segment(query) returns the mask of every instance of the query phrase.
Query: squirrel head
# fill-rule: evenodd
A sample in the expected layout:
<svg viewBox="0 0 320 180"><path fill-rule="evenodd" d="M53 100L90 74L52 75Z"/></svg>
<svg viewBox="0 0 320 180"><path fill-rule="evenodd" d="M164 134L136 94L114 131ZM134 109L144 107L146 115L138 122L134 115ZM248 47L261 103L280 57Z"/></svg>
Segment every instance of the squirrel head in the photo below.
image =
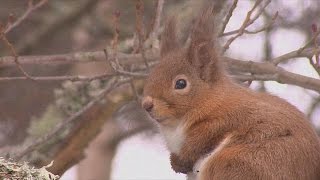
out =
<svg viewBox="0 0 320 180"><path fill-rule="evenodd" d="M209 92L217 85L223 81L226 77L220 63L219 57L216 51L215 43L214 39L213 8L209 8L196 19L194 26L191 31L190 38L190 45L186 48L180 47L177 39L176 30L176 22L175 18L171 18L166 24L161 38L160 61L151 71L144 87L144 96L142 102L143 108L155 119L161 124L169 124L177 122L187 114L191 112L196 111L202 106Z"/></svg>

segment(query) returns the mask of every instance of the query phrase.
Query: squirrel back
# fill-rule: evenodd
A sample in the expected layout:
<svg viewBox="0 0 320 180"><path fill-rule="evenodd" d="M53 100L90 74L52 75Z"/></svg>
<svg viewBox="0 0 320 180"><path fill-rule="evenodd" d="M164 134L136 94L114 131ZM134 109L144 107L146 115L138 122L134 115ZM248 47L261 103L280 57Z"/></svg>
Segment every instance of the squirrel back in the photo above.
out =
<svg viewBox="0 0 320 180"><path fill-rule="evenodd" d="M214 14L214 6L209 6L198 18L192 30L190 45L186 48L181 48L177 40L174 17L167 22L161 41L161 61L150 73L144 88L144 96L142 102L143 107L157 123L171 153L171 166L176 172L188 174L190 178L195 177L202 180L227 179L299 179L307 180L320 179L320 141L312 126L302 113L293 106L280 98L264 93L254 92L235 83L229 78L222 64L222 60L217 51L216 41L213 35L215 27L213 20Z"/></svg>

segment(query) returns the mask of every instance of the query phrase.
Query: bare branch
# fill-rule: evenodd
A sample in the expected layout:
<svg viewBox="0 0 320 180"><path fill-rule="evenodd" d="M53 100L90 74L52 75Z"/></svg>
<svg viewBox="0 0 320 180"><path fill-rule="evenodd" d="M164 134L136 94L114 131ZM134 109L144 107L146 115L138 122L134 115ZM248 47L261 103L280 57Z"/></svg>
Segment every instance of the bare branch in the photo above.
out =
<svg viewBox="0 0 320 180"><path fill-rule="evenodd" d="M288 60L294 58L302 57L306 57L308 58L312 57L315 51L320 51L320 49L315 49L311 48L307 49L303 47L302 48L298 48L300 49L288 53L280 56L270 60L267 60L271 62L275 65L279 65L277 64L285 62Z"/></svg>
<svg viewBox="0 0 320 180"><path fill-rule="evenodd" d="M29 1L27 10L26 10L22 16L18 18L15 22L8 24L8 25L4 31L4 34L6 34L13 30L13 29L21 24L32 12L38 9L48 2L48 0L41 0L41 1L34 5L32 2L33 1Z"/></svg>
<svg viewBox="0 0 320 180"><path fill-rule="evenodd" d="M278 16L278 11L277 11L272 18L270 22L263 27L257 30L252 31L246 30L245 31L246 34L256 34L264 31L270 28L275 22Z"/></svg>
<svg viewBox="0 0 320 180"><path fill-rule="evenodd" d="M314 44L315 54L314 52L315 56L316 62L315 64L319 65L320 62L319 57L319 53L320 52L316 51L319 47L318 43L319 33L316 33L319 31L317 25L313 24L312 27L314 34L315 38L314 39Z"/></svg>
<svg viewBox="0 0 320 180"><path fill-rule="evenodd" d="M248 12L245 19L242 24L237 33L237 34L229 39L228 40L225 44L222 49L222 54L224 54L229 48L229 47L233 41L244 34L247 27L254 23L256 19L260 16L265 8L270 4L271 0L268 0L262 7L258 12L252 19L251 16L255 10L262 1L263 0L257 0L250 11L248 11Z"/></svg>
<svg viewBox="0 0 320 180"><path fill-rule="evenodd" d="M44 82L51 81L63 81L67 80L74 81L91 81L99 79L102 80L117 76L128 76L138 78L142 78L147 76L147 74L140 72L132 72L120 70L118 70L114 73L109 73L111 74L105 73L107 74L98 75L90 77L84 76L43 76L35 77L37 76L32 77L32 80L37 81L46 81ZM20 76L18 77L0 77L0 82L13 81L22 80L26 80L30 79L24 76Z"/></svg>
<svg viewBox="0 0 320 180"><path fill-rule="evenodd" d="M123 70L125 68L122 68L122 65L121 67L119 63L118 66L116 66L112 65L112 63L111 59L108 58L108 55L106 50L103 52L105 53L105 57L108 62L110 62L110 65L114 71L116 73L120 75L132 76L137 77L146 77L147 75L147 74L135 72L131 72ZM118 57L113 57L116 58Z"/></svg>
<svg viewBox="0 0 320 180"><path fill-rule="evenodd" d="M150 32L149 36L149 40L150 38L152 42L157 36L159 32L161 19L162 15L163 7L165 0L157 0L157 7L155 12L153 25Z"/></svg>
<svg viewBox="0 0 320 180"><path fill-rule="evenodd" d="M114 34L112 44L112 58L108 59L106 56L107 60L110 60L111 67L116 68L121 68L121 66L118 60L118 56L117 55L118 51L119 35L120 32L119 27L119 23L120 13L120 12L118 11L114 12L113 17ZM111 63L114 63L116 67L113 67L115 66Z"/></svg>
<svg viewBox="0 0 320 180"><path fill-rule="evenodd" d="M255 16L250 20L249 21L247 25L247 27L255 22L261 15L265 10L265 9L271 2L271 0L267 0L264 5L263 5ZM257 6L259 5L258 3Z"/></svg>
<svg viewBox="0 0 320 180"><path fill-rule="evenodd" d="M252 75L249 75L239 76L238 80L247 81L254 80L271 81L275 81L281 83L294 85L319 92L320 92L320 80L318 79L313 78L289 72L282 68L276 66L271 63L267 62L262 63L249 61L243 61L230 58L225 58L225 62L228 63L228 67L229 67L231 71L233 71L245 73L252 73Z"/></svg>
<svg viewBox="0 0 320 180"><path fill-rule="evenodd" d="M145 56L144 41L145 43L145 30L143 20L144 9L144 5L142 0L137 0L136 5L136 9L135 7L136 13L136 33L138 37L138 49L135 50L141 53L139 54L141 54L146 67L149 69L149 65L147 60Z"/></svg>
<svg viewBox="0 0 320 180"><path fill-rule="evenodd" d="M281 77L280 79L270 78L267 80L274 80L278 81L282 83L286 83L300 86L305 88L314 90L320 92L320 80L292 73L289 72L283 69L279 69L272 63L262 63L232 59L227 57L224 57L229 65L226 67L230 67L232 72L252 73L257 75L266 74L276 74L280 70ZM48 56L40 56L36 58L38 63L43 57L46 61L46 64L52 62L60 61L59 58L65 58L66 62L89 62L92 60L93 62L100 61L100 62L105 61L105 56L103 52L90 52L86 53L81 53L61 55L53 56L59 59L53 59ZM273 62L278 61L282 62L289 59L299 57L308 57L312 56L314 52L314 48L307 48L300 52L294 51L281 56L269 62ZM143 63L143 60L139 54L124 54L118 53L118 57L122 64L130 65L135 64ZM114 72L109 74L138 77L144 77L148 74L137 72L127 72L119 69ZM159 57L159 53L154 51L147 53L150 62L154 62L154 65ZM29 57L22 57L22 62L27 63L33 63ZM8 57L4 57L6 60L7 65L12 65L12 58ZM295 78L298 82L293 82ZM83 58L87 56L91 58Z"/></svg>
<svg viewBox="0 0 320 180"><path fill-rule="evenodd" d="M131 72L117 69L119 70L115 71L120 75L127 76L138 77L136 78L141 77L139 78L147 77L147 74L138 72Z"/></svg>
<svg viewBox="0 0 320 180"><path fill-rule="evenodd" d="M105 56L104 52L100 51L96 51L92 52L80 52L67 54L55 55L51 55L29 56L20 56L19 59L20 64L25 65L57 65L68 64L81 63L100 62L105 61ZM143 63L143 60L139 54L127 54L119 52L117 53L119 61L124 65L128 65L137 64ZM5 56L7 57L0 57L0 67L6 67L15 66L14 57L10 56ZM151 61L154 61L157 57L158 59L158 54L154 52L146 51L146 58ZM112 50L108 49L108 54L112 53Z"/></svg>
<svg viewBox="0 0 320 180"><path fill-rule="evenodd" d="M27 79L34 80L23 68L19 62L18 59L19 57L14 47L9 41L5 35L4 31L5 30L0 27L0 37L3 41L10 51L13 57L14 57L14 61L16 65L20 71Z"/></svg>
<svg viewBox="0 0 320 180"><path fill-rule="evenodd" d="M244 30L244 34L256 34L264 31L270 28L271 28L271 27L275 22L279 14L277 13L279 12L276 12L269 23L263 27L257 30L255 30L251 31L246 29ZM239 33L240 29L238 29L236 30L231 31L224 33L222 33L219 37L229 36L235 34Z"/></svg>
<svg viewBox="0 0 320 180"><path fill-rule="evenodd" d="M19 59L20 64L24 65L53 65L70 64L79 63L100 62L105 61L106 56L103 51L96 51L92 52L80 52L67 54L55 55L28 56L20 56ZM285 54L280 56L273 59L267 60L274 63L275 65L286 61L293 58L306 57L312 57L314 54L314 48L307 48L302 51L296 50ZM139 54L130 54L122 53L118 52L118 58L122 65L130 65L143 63L143 60ZM0 57L0 67L4 67L15 66L14 57L10 56ZM146 51L146 58L150 61L155 61L159 56L158 52L154 51ZM112 51L107 49L109 55ZM320 52L320 48L315 50Z"/></svg>
<svg viewBox="0 0 320 180"><path fill-rule="evenodd" d="M317 62L314 62L312 58L308 58L309 60L309 62L314 69L318 74L320 77L320 70L319 66ZM314 55L317 56L319 55Z"/></svg>
<svg viewBox="0 0 320 180"><path fill-rule="evenodd" d="M307 47L313 43L314 43L314 40L315 42L317 38L320 33L320 31L317 31L309 41L302 47L298 50L298 53L300 53L306 49Z"/></svg>
<svg viewBox="0 0 320 180"><path fill-rule="evenodd" d="M32 77L32 80L39 81L63 81L67 80L74 81L92 81L98 79L105 79L116 76L119 76L119 74L101 74L103 75L91 76L93 77L79 76L48 76ZM28 80L28 78L24 76L21 76L17 77L0 77L0 82L11 81L24 80Z"/></svg>
<svg viewBox="0 0 320 180"><path fill-rule="evenodd" d="M312 57L309 57L309 62L316 71L320 77L320 62L319 55L320 57L318 49L319 48L318 41L319 34L318 31L319 31L317 25L315 24L312 25L312 30L314 34L314 39L313 37L314 43L314 52L315 62L314 62Z"/></svg>
<svg viewBox="0 0 320 180"><path fill-rule="evenodd" d="M220 37L223 36L224 30L225 32L226 27L230 20L230 18L231 18L234 11L237 6L238 0L234 0L232 6L231 6L225 19L222 24L222 28L219 34Z"/></svg>

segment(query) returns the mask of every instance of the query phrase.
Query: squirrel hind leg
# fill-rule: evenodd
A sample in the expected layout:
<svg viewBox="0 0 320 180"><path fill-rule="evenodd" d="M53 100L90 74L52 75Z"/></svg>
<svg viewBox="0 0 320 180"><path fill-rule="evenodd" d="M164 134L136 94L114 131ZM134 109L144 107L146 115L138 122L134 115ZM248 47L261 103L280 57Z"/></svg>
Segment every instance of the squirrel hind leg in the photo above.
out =
<svg viewBox="0 0 320 180"><path fill-rule="evenodd" d="M242 167L240 168L235 166L231 166L227 168L219 168L218 165L219 167L218 163L214 165L211 162L209 165L197 174L196 180L220 180L224 179L233 180L240 180L257 179L261 179L261 174L259 175L255 172L250 170L246 170L246 167ZM214 168L210 167L208 166L214 166Z"/></svg>
<svg viewBox="0 0 320 180"><path fill-rule="evenodd" d="M219 180L223 179L234 180L238 180L259 179L271 179L269 178L264 176L262 172L259 172L259 170L247 163L243 161L242 157L238 155L240 154L239 153L235 153L234 149L230 149L231 152L229 154L228 150L216 156L209 156L208 159L207 158L197 174L196 180Z"/></svg>

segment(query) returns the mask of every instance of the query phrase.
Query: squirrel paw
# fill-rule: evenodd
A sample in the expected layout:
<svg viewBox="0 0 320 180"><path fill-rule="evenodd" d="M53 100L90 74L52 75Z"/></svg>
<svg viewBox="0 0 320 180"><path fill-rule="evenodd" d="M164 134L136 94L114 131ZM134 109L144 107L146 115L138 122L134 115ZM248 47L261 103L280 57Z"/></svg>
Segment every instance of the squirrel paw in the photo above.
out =
<svg viewBox="0 0 320 180"><path fill-rule="evenodd" d="M190 162L186 162L180 159L177 155L173 154L171 154L170 159L172 169L176 172L179 173L188 174L186 173L192 172L193 168L193 166Z"/></svg>

